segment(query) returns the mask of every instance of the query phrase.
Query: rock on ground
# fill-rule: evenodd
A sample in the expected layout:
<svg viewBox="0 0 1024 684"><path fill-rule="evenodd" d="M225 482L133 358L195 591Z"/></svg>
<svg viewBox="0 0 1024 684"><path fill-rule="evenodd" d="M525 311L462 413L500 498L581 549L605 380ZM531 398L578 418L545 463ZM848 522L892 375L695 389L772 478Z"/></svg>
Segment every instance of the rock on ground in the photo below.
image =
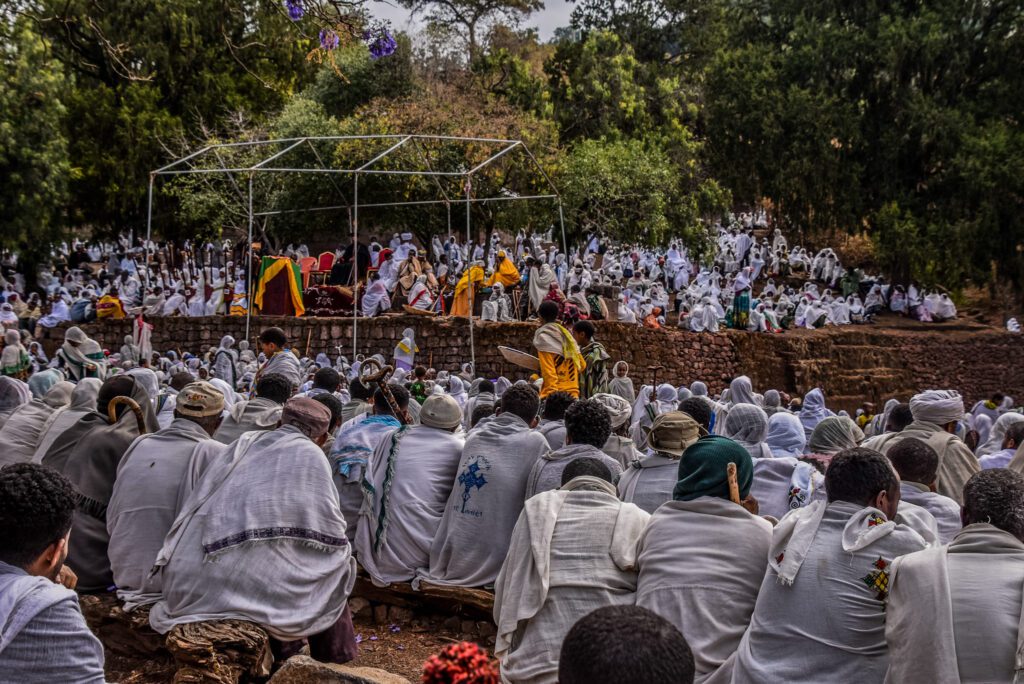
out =
<svg viewBox="0 0 1024 684"><path fill-rule="evenodd" d="M307 656L299 655L291 657L270 680L268 684L411 684L408 679L379 669L363 667L354 667L319 662Z"/></svg>

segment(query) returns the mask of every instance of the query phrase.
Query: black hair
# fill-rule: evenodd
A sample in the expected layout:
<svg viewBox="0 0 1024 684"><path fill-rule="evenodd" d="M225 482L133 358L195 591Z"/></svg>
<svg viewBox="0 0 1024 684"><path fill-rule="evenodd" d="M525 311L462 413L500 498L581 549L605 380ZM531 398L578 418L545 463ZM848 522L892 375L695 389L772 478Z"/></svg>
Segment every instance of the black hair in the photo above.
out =
<svg viewBox="0 0 1024 684"><path fill-rule="evenodd" d="M373 396L373 391L362 383L358 377L349 382L349 389L350 395L353 400L357 399L367 401Z"/></svg>
<svg viewBox="0 0 1024 684"><path fill-rule="evenodd" d="M546 420L556 421L564 419L566 411L577 399L567 392L554 392L547 397L544 402L544 405L541 416Z"/></svg>
<svg viewBox="0 0 1024 684"><path fill-rule="evenodd" d="M256 384L256 396L262 398L268 399L278 404L284 405L291 397L293 392L293 387L290 380L281 374L272 374L263 375Z"/></svg>
<svg viewBox="0 0 1024 684"><path fill-rule="evenodd" d="M320 369L315 373L313 383L313 388L325 390L329 392L333 392L337 390L341 383L341 376L334 368L328 367Z"/></svg>
<svg viewBox="0 0 1024 684"><path fill-rule="evenodd" d="M403 410L408 407L411 395L408 390L403 387L396 385L389 385L389 389L396 402ZM378 387L374 393L373 398L373 402L378 414L393 415L393 412L382 390Z"/></svg>
<svg viewBox="0 0 1024 684"><path fill-rule="evenodd" d="M262 331L259 336L259 341L262 343L273 344L283 349L288 344L288 339L285 333L281 328L275 327L271 327Z"/></svg>
<svg viewBox="0 0 1024 684"><path fill-rule="evenodd" d="M887 456L902 480L928 485L936 481L939 460L937 452L928 443L916 438L908 437L900 440L887 451Z"/></svg>
<svg viewBox="0 0 1024 684"><path fill-rule="evenodd" d="M580 320L574 324L573 329L575 332L579 332L585 335L588 340L594 337L596 330L594 324L587 320Z"/></svg>
<svg viewBox="0 0 1024 684"><path fill-rule="evenodd" d="M479 383L478 388L478 392L481 394L487 393L494 394L495 392L495 388L494 383L489 380L484 379Z"/></svg>
<svg viewBox="0 0 1024 684"><path fill-rule="evenodd" d="M418 379L422 379L426 377L428 370L423 366L419 365L414 368L414 376Z"/></svg>
<svg viewBox="0 0 1024 684"><path fill-rule="evenodd" d="M1009 426L1006 431L1004 439L1005 444L1007 440L1011 440L1016 447L1020 447L1024 441L1024 421L1017 421Z"/></svg>
<svg viewBox="0 0 1024 684"><path fill-rule="evenodd" d="M697 397L690 397L680 402L678 406L678 410L690 416L696 422L706 430L710 430L711 419L712 415L710 407L707 401Z"/></svg>
<svg viewBox="0 0 1024 684"><path fill-rule="evenodd" d="M570 629L562 644L558 670L558 684L594 684L598 682L614 682L618 684L692 684L695 674L695 664L693 654L683 634L671 623L646 608L621 605L599 608L581 619Z"/></svg>
<svg viewBox="0 0 1024 684"><path fill-rule="evenodd" d="M908 404L902 403L893 408L888 417L887 422L884 428L887 432L902 432L913 420L912 413Z"/></svg>
<svg viewBox="0 0 1024 684"><path fill-rule="evenodd" d="M573 444L587 444L600 449L604 447L611 433L611 424L609 411L601 404L592 400L584 400L576 402L566 410L565 419L566 434Z"/></svg>
<svg viewBox="0 0 1024 684"><path fill-rule="evenodd" d="M332 394L324 392L316 395L312 397L313 400L321 403L329 409L331 413L331 418L328 433L332 433L340 424L342 420L343 404L337 397Z"/></svg>
<svg viewBox="0 0 1024 684"><path fill-rule="evenodd" d="M538 314L542 321L546 323L554 322L560 314L560 308L558 304L550 300L545 300L538 306Z"/></svg>
<svg viewBox="0 0 1024 684"><path fill-rule="evenodd" d="M0 469L0 561L25 569L39 558L48 546L63 538L71 528L77 497L74 487L60 472L41 465L30 463L16 463Z"/></svg>
<svg viewBox="0 0 1024 684"><path fill-rule="evenodd" d="M495 405L488 403L481 403L483 404L476 405L471 415L470 427L475 427L477 423L486 418L495 414Z"/></svg>
<svg viewBox="0 0 1024 684"><path fill-rule="evenodd" d="M833 457L826 471L825 480L828 502L843 501L863 505L869 505L881 491L894 493L899 488L899 480L893 467L885 456L871 449L858 447L841 451Z"/></svg>
<svg viewBox="0 0 1024 684"><path fill-rule="evenodd" d="M965 524L987 523L1013 535L1019 540L1024 541L1024 476L1014 471L1004 468L985 469L973 475L964 486L963 495L963 515Z"/></svg>
<svg viewBox="0 0 1024 684"><path fill-rule="evenodd" d="M500 406L502 413L510 413L519 417L529 424L536 418L539 406L539 396L529 385L513 385L504 392L500 400Z"/></svg>
<svg viewBox="0 0 1024 684"><path fill-rule="evenodd" d="M613 482L613 478L610 468L603 462L595 458L587 457L581 457L573 460L566 466L562 473L561 480L561 486L565 485L572 480L578 477L585 476L595 477L611 483Z"/></svg>

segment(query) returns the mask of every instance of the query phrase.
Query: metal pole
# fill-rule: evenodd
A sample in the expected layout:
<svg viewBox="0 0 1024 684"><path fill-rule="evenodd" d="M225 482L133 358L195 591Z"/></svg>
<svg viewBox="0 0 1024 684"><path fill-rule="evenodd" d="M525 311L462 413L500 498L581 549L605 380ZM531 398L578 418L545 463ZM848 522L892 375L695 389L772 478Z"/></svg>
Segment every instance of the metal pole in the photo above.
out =
<svg viewBox="0 0 1024 684"><path fill-rule="evenodd" d="M472 280L472 251L468 253L469 266L468 290L469 300L469 308L468 313L471 362L474 375L477 370L475 364L475 349L474 336L473 317L475 302L475 297L474 286ZM467 174L465 185L466 199L466 213L467 249L470 249L471 237L471 209L472 205L469 201L472 187L471 182L472 176Z"/></svg>
<svg viewBox="0 0 1024 684"><path fill-rule="evenodd" d="M563 205L560 197L559 196L558 204L559 216L563 247L563 253L568 264L569 255L568 255L565 231L564 218Z"/></svg>
<svg viewBox="0 0 1024 684"><path fill-rule="evenodd" d="M358 354L357 347L358 295L359 282L356 268L358 261L358 174L354 174L354 203L352 209L353 260L354 281L353 296L353 319L352 338L353 342L352 363L354 363Z"/></svg>
<svg viewBox="0 0 1024 684"><path fill-rule="evenodd" d="M145 249L145 287L148 291L150 287L150 264L151 254L150 250L152 218L153 194L155 174L151 173L149 179L146 242Z"/></svg>
<svg viewBox="0 0 1024 684"><path fill-rule="evenodd" d="M253 251L253 174L250 172L248 186L248 263L246 269L247 276L246 299L247 306L246 319L246 328L245 339L249 341L250 333L251 318L253 303L252 281Z"/></svg>

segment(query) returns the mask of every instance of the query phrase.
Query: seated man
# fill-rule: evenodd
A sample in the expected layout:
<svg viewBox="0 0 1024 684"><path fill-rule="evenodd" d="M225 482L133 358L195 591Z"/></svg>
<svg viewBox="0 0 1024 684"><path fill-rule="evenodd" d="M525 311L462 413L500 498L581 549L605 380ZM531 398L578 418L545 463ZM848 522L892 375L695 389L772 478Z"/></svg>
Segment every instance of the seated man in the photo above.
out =
<svg viewBox="0 0 1024 684"><path fill-rule="evenodd" d="M311 656L317 660L341 663L356 657L356 646L347 601L355 580L355 567L328 465L320 446L326 440L331 411L315 400L298 396L285 404L277 430L248 432L234 442L219 461L210 465L199 477L166 538L155 564L161 574L163 596L150 610L150 625L164 635L177 624L226 619L246 620L262 625L275 640L288 643L309 637ZM293 645L277 643L272 646L280 653Z"/></svg>
<svg viewBox="0 0 1024 684"><path fill-rule="evenodd" d="M856 448L834 455L825 476L828 502L817 501L788 513L774 530L768 565L749 626L737 651L733 682L883 682L889 661L885 640L885 602L892 562L896 557L924 549L926 545L918 533L892 521L900 499L899 479L886 458L868 449Z"/></svg>
<svg viewBox="0 0 1024 684"><path fill-rule="evenodd" d="M592 458L573 459L560 474L561 489L543 492L527 501L515 528L507 557L495 585L494 619L497 625L495 656L500 659L503 679L512 682L554 682L557 676L559 654L564 638L577 620L604 606L635 604L637 544L650 516L635 506L618 500L607 465Z"/></svg>
<svg viewBox="0 0 1024 684"><path fill-rule="evenodd" d="M622 468L617 461L603 452L602 448L606 443L611 431L609 412L598 402L593 400L575 401L565 413L566 446L542 456L535 464L528 479L526 497L530 498L540 492L557 489L561 483L562 472L569 463L578 458L593 458L607 465L612 474L612 481L617 481L622 472Z"/></svg>
<svg viewBox="0 0 1024 684"><path fill-rule="evenodd" d="M384 436L373 453L363 486L367 494L356 535L355 546L360 563L378 586L412 580L420 569L429 567L430 551L455 480L463 449L464 437L455 434L463 415L455 399L447 395L432 395L424 402L420 416L421 424L396 430Z"/></svg>
<svg viewBox="0 0 1024 684"><path fill-rule="evenodd" d="M566 411L577 399L567 392L556 392L546 397L537 430L546 439L551 450L557 450L565 446L565 430L564 417Z"/></svg>
<svg viewBox="0 0 1024 684"><path fill-rule="evenodd" d="M1024 580L1024 476L1006 469L987 469L971 477L964 489L963 529L947 547L936 547L898 558L892 566L891 586L886 615L886 638L891 658L886 682L1013 682L1019 670L1021 609Z"/></svg>
<svg viewBox="0 0 1024 684"><path fill-rule="evenodd" d="M194 453L200 444L209 443L219 455L226 447L210 438L221 421L225 396L207 382L197 382L187 386L177 395L174 420L169 427L141 437L132 444L120 462L106 514L106 525L110 538L108 554L118 595L127 610L156 602L160 597L160 574L150 578L150 572L161 549L165 537L179 513L186 490L183 486Z"/></svg>
<svg viewBox="0 0 1024 684"><path fill-rule="evenodd" d="M369 460L385 436L402 426L379 387L374 395L372 414L339 429L328 458L334 483L338 493L341 509L346 521L346 529L349 540L354 541L364 497L362 489L362 482L367 473ZM406 410L410 400L408 391L399 386L392 386L391 391L400 408Z"/></svg>
<svg viewBox="0 0 1024 684"><path fill-rule="evenodd" d="M715 436L701 439L688 447L676 463L677 479L671 500L656 510L641 539L638 555L637 605L651 610L672 623L694 647L698 682L714 676L716 681L730 681L733 657L750 620L766 567L772 532L771 523L729 500L727 464L736 463L740 499L747 498L753 478L753 462L747 450L731 440Z"/></svg>
<svg viewBox="0 0 1024 684"><path fill-rule="evenodd" d="M624 471L618 485L618 491L621 499L635 504L647 512L652 514L663 504L673 499L673 491L679 478L680 459L686 449L700 439L700 428L691 416L678 411L657 415L648 435L648 446L654 453L630 464Z"/></svg>
<svg viewBox="0 0 1024 684"><path fill-rule="evenodd" d="M302 383L302 371L298 359L288 347L288 338L282 329L273 326L262 331L259 337L260 348L267 360L257 373L257 379L268 374L276 374L284 376L290 383L294 393Z"/></svg>
<svg viewBox="0 0 1024 684"><path fill-rule="evenodd" d="M558 678L559 684L595 684L599 682L614 682L618 684L690 684L694 681L695 669L694 656L686 639L672 624L647 609L631 606L610 606L598 609L581 619L572 627L563 643L559 659Z"/></svg>
<svg viewBox="0 0 1024 684"><path fill-rule="evenodd" d="M900 477L901 503L910 503L925 509L932 515L936 522L939 542L947 545L962 529L961 512L960 506L953 500L936 492L938 456L928 444L916 438L907 438L889 450L887 456Z"/></svg>
<svg viewBox="0 0 1024 684"><path fill-rule="evenodd" d="M293 394L291 382L283 376L275 374L264 374L257 382L255 390L256 397L247 401L239 401L231 408L212 438L223 444L230 444L246 432L271 430L276 427L280 419L282 407Z"/></svg>
<svg viewBox="0 0 1024 684"><path fill-rule="evenodd" d="M514 527L524 504L527 479L535 462L549 450L543 437L532 429L536 425L539 396L530 386L517 385L505 390L494 417L482 423L467 436L455 482L430 552L429 573L423 573L422 578L432 583L481 588L493 584L505 559Z"/></svg>
<svg viewBox="0 0 1024 684"><path fill-rule="evenodd" d="M1001 468L1006 468L1013 459L1017 451L1024 443L1024 421L1019 421L1011 424L1006 430L1001 446L1001 450L979 457L979 464L982 469Z"/></svg>
<svg viewBox="0 0 1024 684"><path fill-rule="evenodd" d="M624 470L628 468L636 461L642 459L643 455L637 450L633 441L629 436L632 407L631 403L622 397L614 394L598 393L591 398L606 408L610 417L611 433L608 440L602 449L606 454L617 461Z"/></svg>
<svg viewBox="0 0 1024 684"><path fill-rule="evenodd" d="M0 635L0 678L10 682L73 682L87 684L105 683L103 647L87 626L74 591L75 577L64 566L76 503L76 493L70 482L56 471L36 464L20 463L0 469Z"/></svg>

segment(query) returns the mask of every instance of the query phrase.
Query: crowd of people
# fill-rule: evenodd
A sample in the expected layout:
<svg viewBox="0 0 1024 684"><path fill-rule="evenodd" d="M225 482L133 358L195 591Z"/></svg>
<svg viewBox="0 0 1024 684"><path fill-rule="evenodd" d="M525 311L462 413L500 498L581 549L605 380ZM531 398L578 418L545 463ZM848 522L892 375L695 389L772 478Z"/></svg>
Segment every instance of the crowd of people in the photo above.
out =
<svg viewBox="0 0 1024 684"><path fill-rule="evenodd" d="M459 238L434 236L427 247L418 247L411 233L395 234L389 242L370 237L368 243L350 243L329 256L332 269L315 282L346 288L348 305L365 317L407 311L438 315L475 316L487 322L533 319L542 301L558 303L563 321L610 320L656 328L668 325L692 332L715 331L722 327L761 332L867 323L880 313L890 312L922 321L947 321L957 318L957 307L947 293L890 283L855 268L845 268L834 250L791 246L780 230L769 231L764 214L741 214L713 226L714 250L700 260L675 241L660 247L619 244L594 235L567 253L547 235L520 233L512 238L495 232L489 242L460 242ZM262 248L251 262L244 245L155 243L125 236L115 243L63 244L30 280L21 270L16 254L5 253L0 264L0 322L6 330L20 330L22 346L28 349L38 326L52 328L66 322L84 323L103 318L230 315L243 316L250 312ZM299 263L312 260L308 247L288 245L282 255ZM1017 318L1008 319L1007 330L1021 332ZM351 314L350 310L330 309L332 315Z"/></svg>
<svg viewBox="0 0 1024 684"><path fill-rule="evenodd" d="M127 348L116 358L91 358L97 344L73 327L52 364L22 378L0 377L0 663L10 681L104 681L102 648L85 623L74 593L115 594L125 611L147 611L150 627L162 635L182 624L226 619L247 620L266 629L278 664L307 645L313 659L347 663L359 654L348 603L359 571L380 587L402 582L493 590L496 656L504 682L725 682L918 681L1011 682L1016 677L1024 592L1024 416L1012 398L996 394L969 407L954 389L923 390L904 401L834 413L817 387L797 398L738 377L717 393L702 382L635 387L625 362L613 362L587 319L564 328L557 303L542 300L534 342L541 372L527 380L479 376L472 366L438 370L419 363L414 329L407 329L391 357L302 359L281 329L262 330L258 350L236 350L230 337L204 355L186 358ZM471 681L444 677L481 664L486 657L466 645L428 661L423 681ZM391 364L391 377L370 378Z"/></svg>

